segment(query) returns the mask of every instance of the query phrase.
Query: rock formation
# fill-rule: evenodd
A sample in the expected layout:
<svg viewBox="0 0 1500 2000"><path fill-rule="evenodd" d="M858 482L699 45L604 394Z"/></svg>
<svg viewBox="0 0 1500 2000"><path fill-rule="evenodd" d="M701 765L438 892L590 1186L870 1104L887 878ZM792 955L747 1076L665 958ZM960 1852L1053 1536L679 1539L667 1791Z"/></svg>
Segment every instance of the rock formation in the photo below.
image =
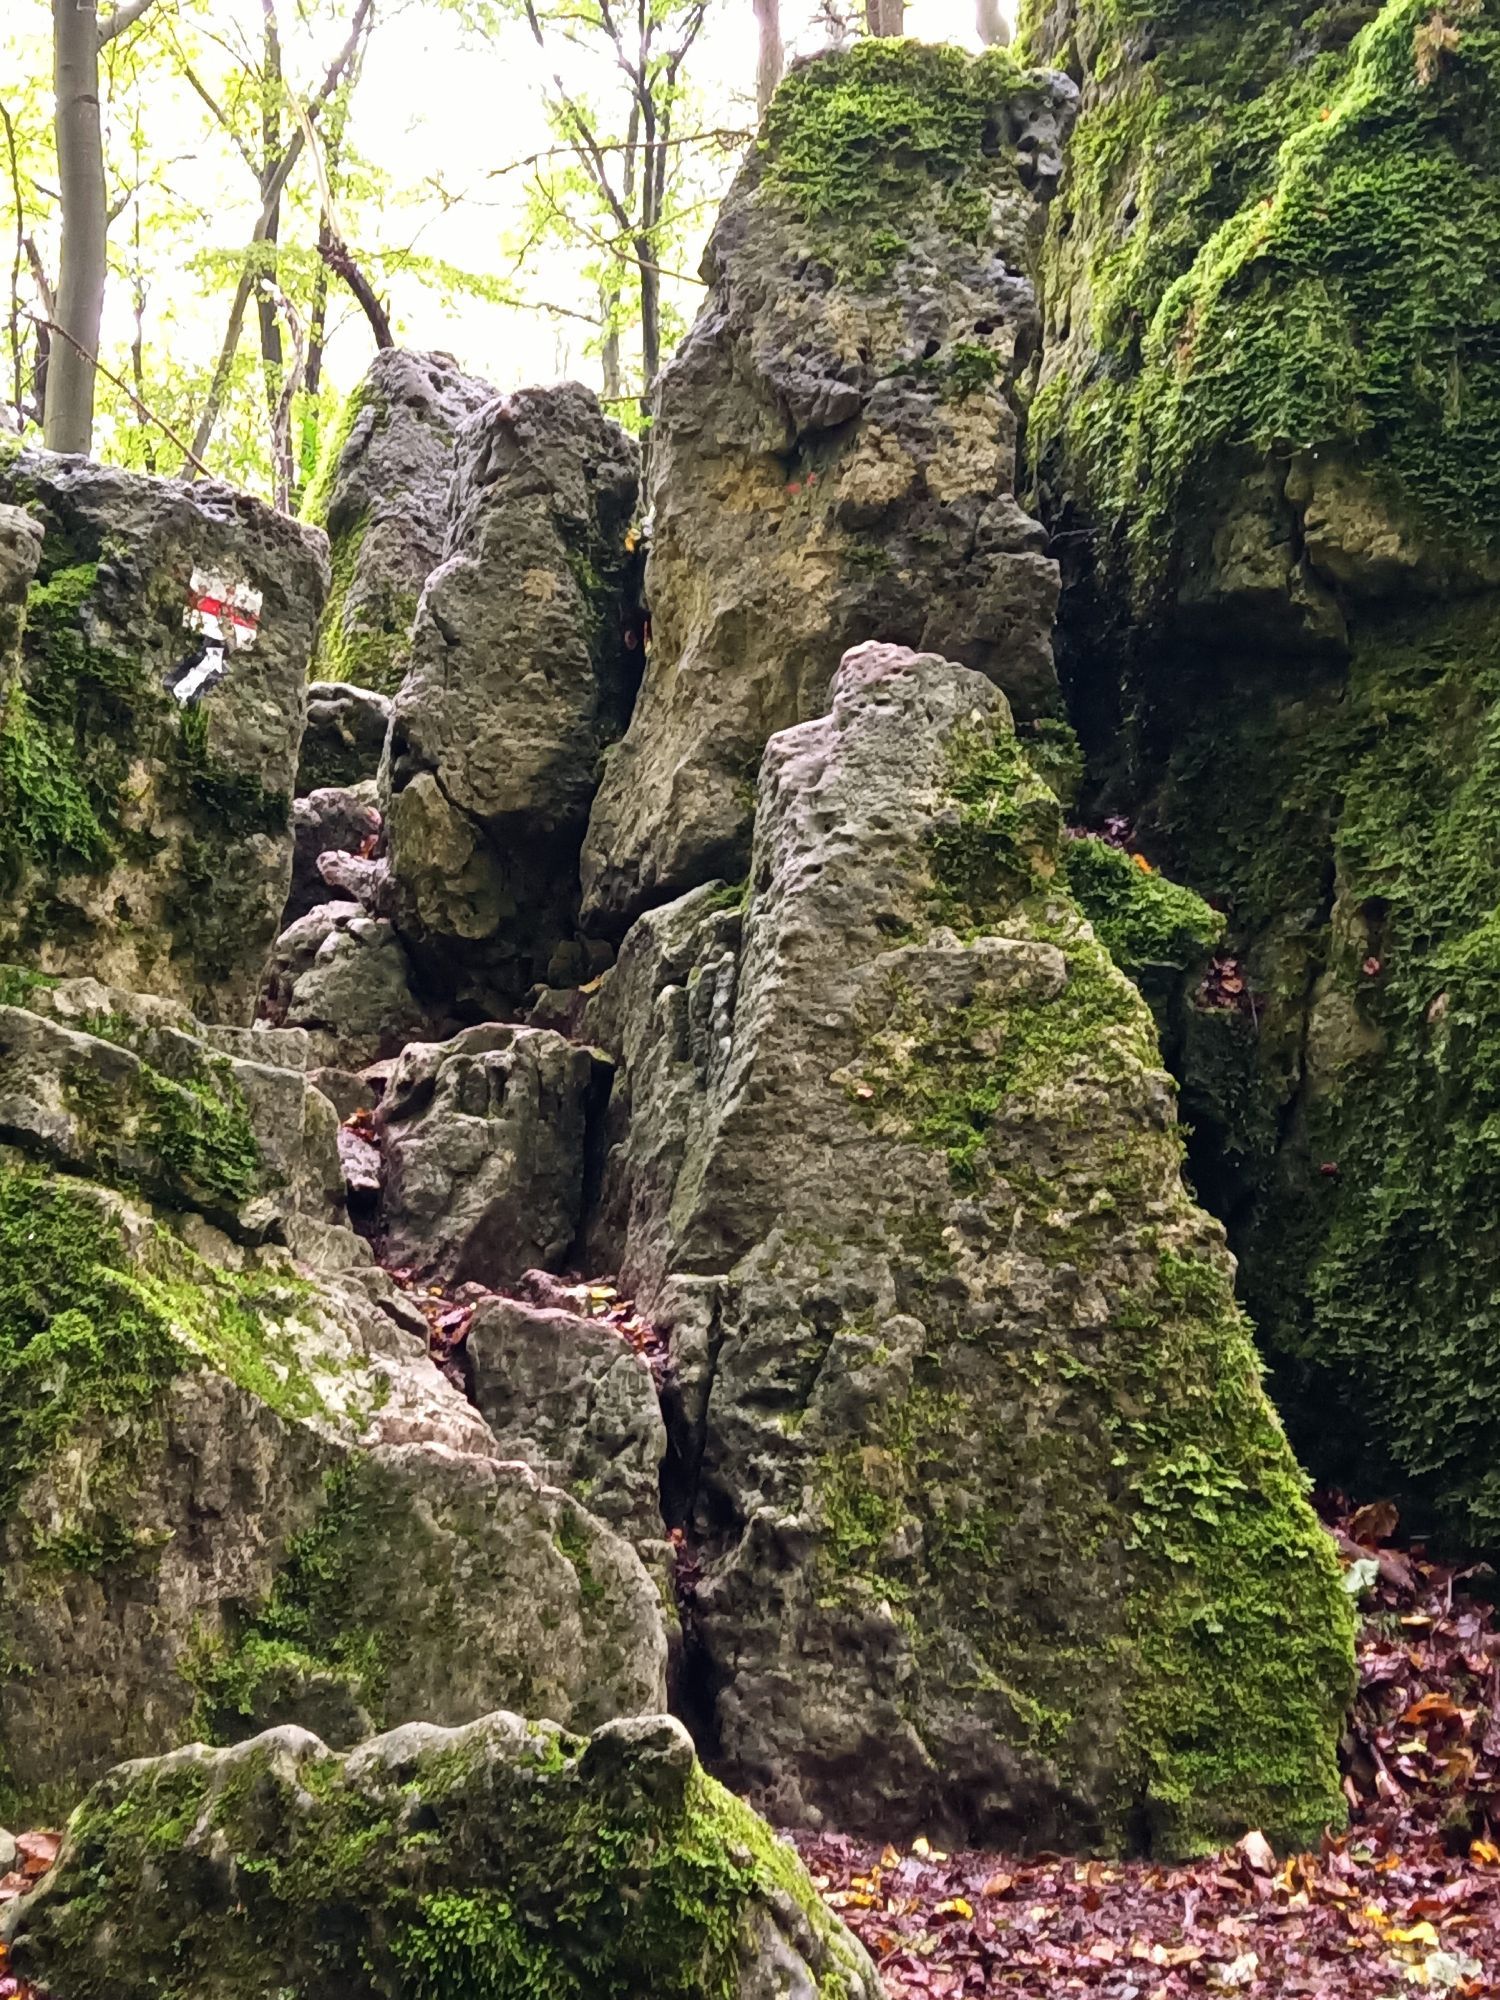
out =
<svg viewBox="0 0 1500 2000"><path fill-rule="evenodd" d="M1492 1192L1494 911L1500 886L1492 818L1497 590L1493 233L1500 26L1490 5L1437 10L1416 0L1352 5L1106 9L1065 3L1029 9L1032 57L1077 60L1085 85L1074 172L1053 210L1045 262L1048 336L1030 433L1043 509L1071 555L1063 644L1097 798L1133 819L1149 852L1226 909L1233 980L1183 1020L1181 1062L1197 1184L1230 1223L1249 1309L1271 1353L1292 1434L1318 1472L1362 1492L1400 1492L1408 1509L1468 1541L1489 1542L1500 1522Z"/></svg>
<svg viewBox="0 0 1500 2000"><path fill-rule="evenodd" d="M726 1767L775 1817L978 1839L1190 1850L1249 1822L1303 1840L1339 1811L1335 1745L1349 1685L1349 1615L1334 1558L1260 1381L1220 1232L1183 1192L1171 1081L1161 1073L1149 1014L1070 900L1057 800L1027 769L1004 698L986 677L933 656L871 645L848 655L834 683L832 715L773 737L763 764L749 884L741 907L706 889L640 922L589 1018L622 1061L630 1113L609 1168L612 1212L626 1218L622 1276L671 1334L689 1524L707 1565L692 1618Z"/></svg>
<svg viewBox="0 0 1500 2000"><path fill-rule="evenodd" d="M375 691L342 683L314 682L308 688L307 722L302 739L296 786L298 797L326 787L352 787L377 777L391 714L390 698Z"/></svg>
<svg viewBox="0 0 1500 2000"><path fill-rule="evenodd" d="M976 63L951 50L871 42L793 72L720 214L703 266L711 290L692 333L661 378L652 436L651 661L629 733L606 767L583 855L585 919L615 937L638 912L706 879L744 872L760 751L772 732L823 712L833 666L847 646L870 637L938 648L993 676L1026 717L1053 713L1059 703L1049 640L1058 582L1042 530L1016 504L1016 386L1034 358L1041 322L1031 274L1045 200L1055 184L1076 93L1061 75L1021 72L1001 50Z"/></svg>
<svg viewBox="0 0 1500 2000"><path fill-rule="evenodd" d="M603 751L624 729L641 666L639 636L630 622L632 558L626 546L638 492L638 456L632 440L601 414L592 393L575 384L496 399L459 436L442 563L428 580L417 618L410 669L395 701L385 785L398 925L435 976L473 1006L513 1007L573 934L578 851Z"/></svg>
<svg viewBox="0 0 1500 2000"><path fill-rule="evenodd" d="M410 654L411 630L423 584L441 555L457 431L495 395L492 387L461 372L451 356L390 349L379 352L362 382L351 395L303 509L306 518L329 532L334 585L318 636L316 666L318 678L390 695L400 685Z"/></svg>
<svg viewBox="0 0 1500 2000"><path fill-rule="evenodd" d="M339 1178L334 1109L303 1081L304 1036L199 1029L181 1010L79 981L49 986L10 972L0 1013L0 1580L9 1654L28 1670L0 1679L0 1747L9 1803L46 1811L123 1755L162 1751L194 1731L228 1739L275 1720L311 1720L346 1743L386 1719L464 1722L503 1703L587 1726L662 1705L667 1648L659 1593L629 1546L577 1503L504 1456L482 1419L426 1359L426 1323L334 1218Z"/></svg>
<svg viewBox="0 0 1500 2000"><path fill-rule="evenodd" d="M19 675L6 686L0 725L0 954L52 973L87 973L121 986L184 1001L204 1018L247 1023L286 891L291 855L290 804L304 711L306 666L327 579L321 538L246 496L208 482L190 486L26 451L0 457L0 503L24 503L44 530L43 544L6 542L0 593L40 557L29 593Z"/></svg>
<svg viewBox="0 0 1500 2000"><path fill-rule="evenodd" d="M560 1269L581 1228L587 1116L595 1090L595 1058L551 1031L495 1024L466 1029L448 1044L408 1044L392 1071L379 1117L386 1167L382 1222L387 1256L394 1262L453 1285L471 1279L492 1288L516 1279L531 1268Z"/></svg>
<svg viewBox="0 0 1500 2000"><path fill-rule="evenodd" d="M613 1722L586 1739L500 1713L456 1731L404 1726L338 1758L307 1730L282 1728L226 1752L195 1747L116 1771L84 1802L49 1881L9 1918L14 1966L79 2000L152 2000L165 1991L271 2000L293 1991L367 2000L393 1993L436 1997L510 1990L617 2000L766 2000L820 1994L831 2000L880 2000L881 1988L862 1949L821 1903L798 1858L698 1768L686 1733L667 1717Z"/></svg>

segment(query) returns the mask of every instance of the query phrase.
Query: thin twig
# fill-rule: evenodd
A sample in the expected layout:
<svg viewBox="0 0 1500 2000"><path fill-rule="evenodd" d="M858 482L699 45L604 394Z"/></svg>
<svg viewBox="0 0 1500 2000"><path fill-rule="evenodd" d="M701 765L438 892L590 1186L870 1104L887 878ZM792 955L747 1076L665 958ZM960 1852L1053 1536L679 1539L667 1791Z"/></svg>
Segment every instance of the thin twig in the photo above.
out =
<svg viewBox="0 0 1500 2000"><path fill-rule="evenodd" d="M24 377L20 331L21 314L20 277L24 254L24 209L14 125L7 107L0 103L0 120L4 126L7 141L16 218L16 228L11 280L10 338L12 347L14 404L18 426L24 422L23 401L23 383Z"/></svg>
<svg viewBox="0 0 1500 2000"><path fill-rule="evenodd" d="M200 475L211 477L209 469L169 424L152 410L125 381L103 364L96 355L91 354L57 321L37 315L28 315L36 325L46 327L50 333L60 335L84 360L88 362L115 387L128 397L140 416L160 430Z"/></svg>

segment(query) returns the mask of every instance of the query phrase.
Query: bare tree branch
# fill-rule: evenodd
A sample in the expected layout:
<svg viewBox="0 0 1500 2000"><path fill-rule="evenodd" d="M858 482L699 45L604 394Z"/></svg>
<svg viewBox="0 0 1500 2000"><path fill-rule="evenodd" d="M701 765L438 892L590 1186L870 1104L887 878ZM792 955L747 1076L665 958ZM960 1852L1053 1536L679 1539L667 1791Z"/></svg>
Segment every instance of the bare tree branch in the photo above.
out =
<svg viewBox="0 0 1500 2000"><path fill-rule="evenodd" d="M11 306L9 326L13 368L13 402L18 426L24 419L23 398L24 373L20 330L21 316L20 279L25 252L24 206L14 125L7 107L0 103L0 119L3 123L7 142L16 224L11 276Z"/></svg>
<svg viewBox="0 0 1500 2000"><path fill-rule="evenodd" d="M38 316L32 315L33 320L46 325L49 332L59 335L68 345L80 351L82 358L107 380L129 398L139 414L163 433L185 457L198 473L209 476L209 470L173 428L146 405L130 386L100 361L98 356L85 353L70 333L55 320L40 321Z"/></svg>
<svg viewBox="0 0 1500 2000"><path fill-rule="evenodd" d="M98 41L100 49L136 23L148 12L155 0L122 0L122 4L116 6L112 13L99 22L97 28Z"/></svg>

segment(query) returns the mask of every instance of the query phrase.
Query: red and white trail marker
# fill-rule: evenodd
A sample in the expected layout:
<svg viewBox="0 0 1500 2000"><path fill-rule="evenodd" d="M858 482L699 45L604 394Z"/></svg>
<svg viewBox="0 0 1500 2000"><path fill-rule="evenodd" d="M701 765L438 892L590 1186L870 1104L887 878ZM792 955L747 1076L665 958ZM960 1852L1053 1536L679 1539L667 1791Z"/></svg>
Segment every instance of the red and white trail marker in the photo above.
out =
<svg viewBox="0 0 1500 2000"><path fill-rule="evenodd" d="M185 626L202 634L206 642L204 657L172 689L178 701L185 704L211 681L220 677L227 667L227 656L251 648L258 635L263 594L246 583L236 582L223 573L195 568L191 579L189 601L182 618Z"/></svg>

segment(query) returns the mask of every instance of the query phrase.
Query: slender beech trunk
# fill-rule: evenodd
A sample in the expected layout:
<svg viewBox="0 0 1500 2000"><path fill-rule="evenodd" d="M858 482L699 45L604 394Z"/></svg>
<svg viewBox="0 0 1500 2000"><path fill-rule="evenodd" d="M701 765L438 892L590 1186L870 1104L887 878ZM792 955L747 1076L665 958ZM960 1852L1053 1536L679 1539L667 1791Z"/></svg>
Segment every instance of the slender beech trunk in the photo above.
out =
<svg viewBox="0 0 1500 2000"><path fill-rule="evenodd" d="M107 212L98 81L98 29L94 5L74 0L54 0L55 127L62 217L61 253L55 317L68 338L58 341L50 356L44 417L44 442L53 451L88 454L92 441L95 369L106 277Z"/></svg>
<svg viewBox="0 0 1500 2000"><path fill-rule="evenodd" d="M779 0L752 0L758 31L758 55L756 81L757 108L758 118L764 118L783 72L784 50L781 32Z"/></svg>
<svg viewBox="0 0 1500 2000"><path fill-rule="evenodd" d="M904 31L904 0L866 0L866 21L869 34L881 38L892 38L901 36Z"/></svg>

